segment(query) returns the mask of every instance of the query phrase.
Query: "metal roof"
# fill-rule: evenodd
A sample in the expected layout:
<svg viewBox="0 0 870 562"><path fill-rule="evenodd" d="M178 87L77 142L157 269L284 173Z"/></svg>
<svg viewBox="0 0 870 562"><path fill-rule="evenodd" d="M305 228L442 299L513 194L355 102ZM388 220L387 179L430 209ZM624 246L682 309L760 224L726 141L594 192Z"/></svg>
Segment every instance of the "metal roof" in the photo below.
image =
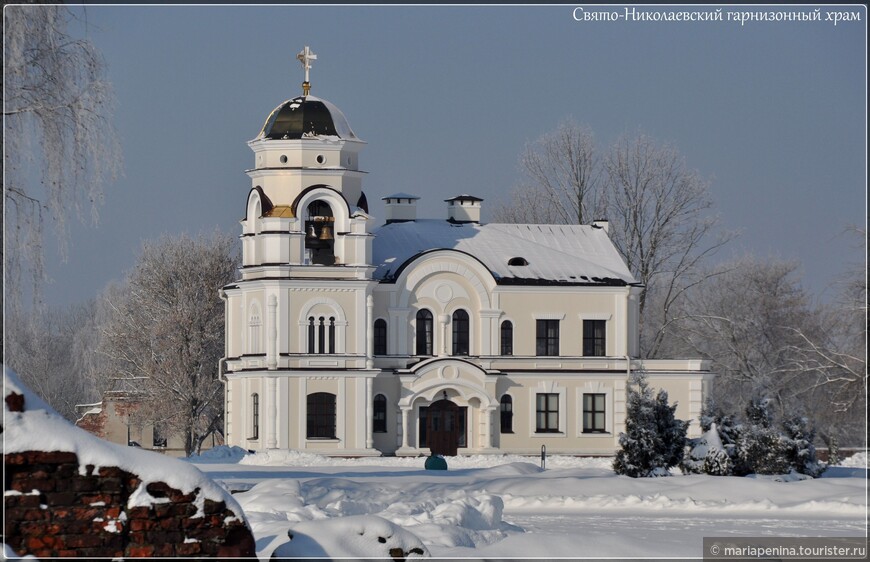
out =
<svg viewBox="0 0 870 562"><path fill-rule="evenodd" d="M441 249L460 251L473 256L486 266L499 284L625 285L637 283L604 230L590 225L478 224L473 223L457 224L441 220L420 220L387 224L374 230L373 263L376 267L373 277L385 282L393 281L410 260L425 253ZM529 265L507 265L512 258L524 258Z"/></svg>

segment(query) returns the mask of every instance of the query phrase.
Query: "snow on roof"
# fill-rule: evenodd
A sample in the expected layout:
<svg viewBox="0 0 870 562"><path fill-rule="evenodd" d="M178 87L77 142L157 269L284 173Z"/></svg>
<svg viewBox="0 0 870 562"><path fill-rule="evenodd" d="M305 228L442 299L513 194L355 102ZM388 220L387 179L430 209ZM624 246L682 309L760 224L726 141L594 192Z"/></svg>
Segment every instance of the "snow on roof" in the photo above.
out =
<svg viewBox="0 0 870 562"><path fill-rule="evenodd" d="M425 219L384 225L375 231L373 262L376 267L374 278L387 281L394 280L405 262L424 252L441 249L457 250L474 256L486 266L499 284L527 284L546 283L623 285L637 282L603 229L587 225L480 224L455 224L442 220ZM529 265L507 265L512 258L524 258Z"/></svg>
<svg viewBox="0 0 870 562"><path fill-rule="evenodd" d="M381 200L396 199L401 199L418 200L421 198L418 196L402 192L392 194L381 198Z"/></svg>
<svg viewBox="0 0 870 562"><path fill-rule="evenodd" d="M22 383L15 372L3 365L4 398L14 393L24 396L24 412L10 411L9 402L5 405L3 428L4 454L35 451L76 453L80 466L94 465L95 471L101 467L116 467L137 475L142 482L137 493L131 496L130 501L140 505L150 497L146 490L147 483L163 482L185 494L191 494L195 489L200 488L199 500L209 499L218 502L222 501L241 519L246 521L244 513L234 498L217 484L195 467L177 459L131 447L120 446L100 439L81 429L75 427Z"/></svg>

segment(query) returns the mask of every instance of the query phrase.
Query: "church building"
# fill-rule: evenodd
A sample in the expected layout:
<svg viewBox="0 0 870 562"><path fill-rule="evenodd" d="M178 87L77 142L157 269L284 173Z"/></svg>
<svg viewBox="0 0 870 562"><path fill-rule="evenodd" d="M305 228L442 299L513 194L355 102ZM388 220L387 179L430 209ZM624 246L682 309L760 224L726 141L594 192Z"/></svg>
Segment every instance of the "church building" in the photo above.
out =
<svg viewBox="0 0 870 562"><path fill-rule="evenodd" d="M288 449L343 456L500 453L537 454L544 444L550 454L613 454L624 426L627 381L632 371L643 368L652 387L666 389L680 419L691 420L690 435L699 435L697 419L712 379L707 361L638 359L638 296L641 289L610 240L606 220L585 225L481 224L482 198L463 193L446 200L443 217L417 218L417 194L397 193L385 196L386 216L379 221L369 214L359 157L365 145L336 106L310 94L309 71L315 56L308 47L298 57L305 71L302 95L279 104L249 145L255 156L242 226L243 263L240 280L221 289L226 311L226 353L221 375L225 388L225 443L251 450Z"/></svg>

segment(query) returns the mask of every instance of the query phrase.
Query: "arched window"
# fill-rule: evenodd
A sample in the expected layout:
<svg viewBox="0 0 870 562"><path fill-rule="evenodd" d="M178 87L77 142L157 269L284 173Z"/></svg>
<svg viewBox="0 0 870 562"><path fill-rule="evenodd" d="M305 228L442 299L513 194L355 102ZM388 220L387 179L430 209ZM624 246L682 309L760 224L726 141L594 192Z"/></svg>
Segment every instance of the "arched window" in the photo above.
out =
<svg viewBox="0 0 870 562"><path fill-rule="evenodd" d="M251 435L250 439L259 439L259 396L256 392L251 395Z"/></svg>
<svg viewBox="0 0 870 562"><path fill-rule="evenodd" d="M328 354L335 354L335 336L336 332L335 327L335 320L334 316L329 318L328 339Z"/></svg>
<svg viewBox="0 0 870 562"><path fill-rule="evenodd" d="M319 319L318 328L318 354L324 354L326 349L326 333L325 318L321 316Z"/></svg>
<svg viewBox="0 0 870 562"><path fill-rule="evenodd" d="M315 331L315 319L312 315L310 318L309 316L308 333L308 354L315 354L315 344L316 340Z"/></svg>
<svg viewBox="0 0 870 562"><path fill-rule="evenodd" d="M506 393L501 399L500 404L500 429L501 433L513 433L512 427L513 409L512 397Z"/></svg>
<svg viewBox="0 0 870 562"><path fill-rule="evenodd" d="M452 318L452 347L454 356L461 355L469 355L469 318L468 314L465 310L459 309L454 312Z"/></svg>
<svg viewBox="0 0 870 562"><path fill-rule="evenodd" d="M426 309L420 309L416 315L416 355L433 355L433 317L431 312Z"/></svg>
<svg viewBox="0 0 870 562"><path fill-rule="evenodd" d="M336 436L336 395L329 393L320 392L311 394L307 396L307 438L312 439L334 439Z"/></svg>
<svg viewBox="0 0 870 562"><path fill-rule="evenodd" d="M305 247L310 256L310 263L322 265L335 265L334 244L334 233L335 219L331 207L325 201L317 200L310 203L307 208L307 218L305 224Z"/></svg>
<svg viewBox="0 0 870 562"><path fill-rule="evenodd" d="M501 355L508 356L513 354L513 326L511 321L506 320L501 323Z"/></svg>
<svg viewBox="0 0 870 562"><path fill-rule="evenodd" d="M383 394L379 394L374 397L373 404L373 423L372 427L374 433L387 433L387 402L386 398Z"/></svg>
<svg viewBox="0 0 870 562"><path fill-rule="evenodd" d="M373 335L374 343L374 355L387 355L387 322L383 319L379 319L374 322L374 331Z"/></svg>

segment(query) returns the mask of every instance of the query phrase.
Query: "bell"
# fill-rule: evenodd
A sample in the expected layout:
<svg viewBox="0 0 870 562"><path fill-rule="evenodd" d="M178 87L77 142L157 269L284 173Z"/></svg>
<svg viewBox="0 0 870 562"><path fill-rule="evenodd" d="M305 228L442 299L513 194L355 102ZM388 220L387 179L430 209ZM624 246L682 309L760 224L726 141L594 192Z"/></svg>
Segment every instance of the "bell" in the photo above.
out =
<svg viewBox="0 0 870 562"><path fill-rule="evenodd" d="M325 224L322 228L319 238L321 240L332 240L333 238L332 232L332 228L329 224Z"/></svg>
<svg viewBox="0 0 870 562"><path fill-rule="evenodd" d="M311 239L316 239L317 237L316 233L315 232L314 225L309 225L309 226L306 238Z"/></svg>

